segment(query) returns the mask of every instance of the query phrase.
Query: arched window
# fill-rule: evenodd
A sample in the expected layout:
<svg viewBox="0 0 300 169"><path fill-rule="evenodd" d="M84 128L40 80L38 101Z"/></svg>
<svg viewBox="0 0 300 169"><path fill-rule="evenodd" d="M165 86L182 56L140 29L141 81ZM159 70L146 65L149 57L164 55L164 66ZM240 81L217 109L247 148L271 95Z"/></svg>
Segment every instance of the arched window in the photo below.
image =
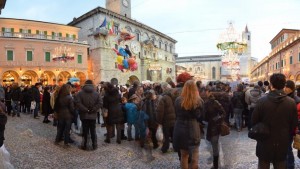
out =
<svg viewBox="0 0 300 169"><path fill-rule="evenodd" d="M212 79L216 79L216 68L214 66L212 69Z"/></svg>
<svg viewBox="0 0 300 169"><path fill-rule="evenodd" d="M136 40L139 41L140 41L140 37L141 33L137 28L135 31Z"/></svg>

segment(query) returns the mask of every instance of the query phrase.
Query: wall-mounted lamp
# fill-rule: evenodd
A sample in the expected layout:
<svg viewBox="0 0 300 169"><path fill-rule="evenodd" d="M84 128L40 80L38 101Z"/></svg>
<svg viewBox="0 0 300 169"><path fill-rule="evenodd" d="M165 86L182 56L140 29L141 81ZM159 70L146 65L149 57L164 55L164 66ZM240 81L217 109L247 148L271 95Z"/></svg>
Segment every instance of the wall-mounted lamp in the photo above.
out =
<svg viewBox="0 0 300 169"><path fill-rule="evenodd" d="M21 67L19 71L22 72L22 68Z"/></svg>
<svg viewBox="0 0 300 169"><path fill-rule="evenodd" d="M39 72L41 72L41 67L39 67Z"/></svg>

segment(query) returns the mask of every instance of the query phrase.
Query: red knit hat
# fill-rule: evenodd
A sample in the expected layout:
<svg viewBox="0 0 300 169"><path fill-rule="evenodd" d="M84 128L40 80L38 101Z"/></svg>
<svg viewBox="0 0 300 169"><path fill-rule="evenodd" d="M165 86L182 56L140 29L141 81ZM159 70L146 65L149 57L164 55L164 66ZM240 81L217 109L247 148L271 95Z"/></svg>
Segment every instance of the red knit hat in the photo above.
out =
<svg viewBox="0 0 300 169"><path fill-rule="evenodd" d="M177 83L184 83L189 80L193 78L192 77L189 73L185 72L184 72L179 75L178 76L176 80L177 80Z"/></svg>

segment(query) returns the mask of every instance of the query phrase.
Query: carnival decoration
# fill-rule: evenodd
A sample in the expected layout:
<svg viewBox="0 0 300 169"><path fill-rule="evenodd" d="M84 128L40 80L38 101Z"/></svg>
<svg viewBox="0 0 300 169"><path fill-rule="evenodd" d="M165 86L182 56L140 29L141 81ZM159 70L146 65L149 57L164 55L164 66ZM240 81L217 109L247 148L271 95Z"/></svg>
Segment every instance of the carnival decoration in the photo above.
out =
<svg viewBox="0 0 300 169"><path fill-rule="evenodd" d="M247 45L246 41L243 39L241 35L236 32L233 26L233 22L230 22L228 27L226 31L221 34L218 42L216 46L223 53L222 58L222 67L224 70L224 75L230 75L233 80L237 80L239 78L240 70L240 56L246 51Z"/></svg>
<svg viewBox="0 0 300 169"><path fill-rule="evenodd" d="M60 46L60 47L55 48L54 54L52 55L53 59L51 60L56 61L58 61L65 62L74 60L74 53L71 52L71 48L67 48L65 45L64 47Z"/></svg>
<svg viewBox="0 0 300 169"><path fill-rule="evenodd" d="M116 61L117 63L117 68L123 72L132 71L136 71L138 67L138 65L134 57L131 53L127 45L126 44L126 48L119 48L119 50L113 49L113 50L117 55Z"/></svg>
<svg viewBox="0 0 300 169"><path fill-rule="evenodd" d="M135 36L129 33L126 29L122 29L122 31L120 31L120 34L117 40L118 42L119 45L122 41L125 41L133 39Z"/></svg>

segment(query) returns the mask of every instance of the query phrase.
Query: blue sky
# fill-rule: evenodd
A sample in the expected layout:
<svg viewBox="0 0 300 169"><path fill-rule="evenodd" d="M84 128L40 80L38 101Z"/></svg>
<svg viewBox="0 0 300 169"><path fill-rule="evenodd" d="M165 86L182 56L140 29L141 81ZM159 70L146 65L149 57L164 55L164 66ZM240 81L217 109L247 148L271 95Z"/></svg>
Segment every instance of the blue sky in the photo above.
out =
<svg viewBox="0 0 300 169"><path fill-rule="evenodd" d="M256 57L260 60L269 54L271 50L269 42L282 28L300 29L300 22L299 18L300 14L300 0L232 0L138 0L132 0L132 18L137 20L167 34L178 41L176 45L176 52L181 56L189 56L209 54L218 54L219 52L216 48L219 36L228 26L228 21L233 21L235 29L240 32L244 30L245 26L247 25L252 34L252 56ZM8 0L4 9L0 17L4 17L26 19L36 20L66 24L70 22L74 17L78 17L98 6L105 7L105 0L12 0Z"/></svg>

